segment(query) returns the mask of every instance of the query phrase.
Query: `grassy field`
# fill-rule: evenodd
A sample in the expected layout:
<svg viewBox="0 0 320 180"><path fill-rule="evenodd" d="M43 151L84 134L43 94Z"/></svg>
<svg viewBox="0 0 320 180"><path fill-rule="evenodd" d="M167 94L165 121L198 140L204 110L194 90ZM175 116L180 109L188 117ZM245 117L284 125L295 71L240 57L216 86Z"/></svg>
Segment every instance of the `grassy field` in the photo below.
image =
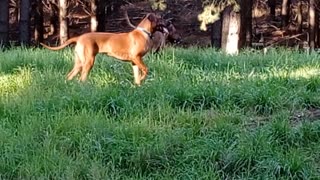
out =
<svg viewBox="0 0 320 180"><path fill-rule="evenodd" d="M227 56L211 49L168 49L161 55L149 55L144 59L151 72L141 87L133 86L132 70L130 64L120 62L106 56L99 55L87 83L81 84L77 80L66 82L65 77L73 64L71 49L55 52L46 50L17 48L0 53L0 179L195 179L319 179L320 173L320 56L316 54L311 55L283 49L273 49L265 55L258 52L244 51L238 56Z"/></svg>

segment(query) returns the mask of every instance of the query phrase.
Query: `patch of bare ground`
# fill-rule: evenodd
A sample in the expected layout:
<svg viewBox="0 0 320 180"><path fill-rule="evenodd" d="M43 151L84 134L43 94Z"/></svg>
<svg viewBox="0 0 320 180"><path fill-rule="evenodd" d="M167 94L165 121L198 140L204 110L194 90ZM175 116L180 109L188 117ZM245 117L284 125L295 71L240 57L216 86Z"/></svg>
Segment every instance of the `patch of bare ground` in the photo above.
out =
<svg viewBox="0 0 320 180"><path fill-rule="evenodd" d="M318 121L320 120L320 108L318 107L310 107L305 109L304 109L300 111L293 112L292 116L290 118L291 123L294 125L296 125L300 123L301 122L307 121L311 122Z"/></svg>

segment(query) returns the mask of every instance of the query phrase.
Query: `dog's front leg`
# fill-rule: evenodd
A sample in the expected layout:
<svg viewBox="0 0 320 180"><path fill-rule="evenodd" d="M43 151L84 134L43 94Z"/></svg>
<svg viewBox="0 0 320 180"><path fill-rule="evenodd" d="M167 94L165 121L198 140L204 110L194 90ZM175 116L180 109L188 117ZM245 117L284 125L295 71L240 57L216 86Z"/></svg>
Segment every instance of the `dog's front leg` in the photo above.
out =
<svg viewBox="0 0 320 180"><path fill-rule="evenodd" d="M139 67L137 65L133 64L132 65L133 70L134 80L135 84L140 85L141 83L140 76Z"/></svg>
<svg viewBox="0 0 320 180"><path fill-rule="evenodd" d="M142 80L144 80L146 78L148 71L148 70L145 64L143 63L142 58L137 58L132 61L132 63L134 72L135 82L138 85L140 85ZM140 69L142 73L141 77L139 71Z"/></svg>

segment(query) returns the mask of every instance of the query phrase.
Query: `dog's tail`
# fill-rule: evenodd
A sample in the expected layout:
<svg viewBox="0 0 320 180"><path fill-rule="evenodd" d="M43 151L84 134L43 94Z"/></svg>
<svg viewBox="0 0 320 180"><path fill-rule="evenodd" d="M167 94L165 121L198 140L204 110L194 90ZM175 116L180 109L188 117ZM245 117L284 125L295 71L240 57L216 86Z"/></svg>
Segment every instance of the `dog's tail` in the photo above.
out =
<svg viewBox="0 0 320 180"><path fill-rule="evenodd" d="M124 14L126 19L126 20L128 24L128 25L134 29L137 27L133 25L130 20L128 16L128 14L126 10Z"/></svg>
<svg viewBox="0 0 320 180"><path fill-rule="evenodd" d="M62 49L71 44L77 42L77 41L79 37L74 37L69 39L67 41L61 45L56 47L52 47L42 43L39 43L44 47L51 50L58 50Z"/></svg>

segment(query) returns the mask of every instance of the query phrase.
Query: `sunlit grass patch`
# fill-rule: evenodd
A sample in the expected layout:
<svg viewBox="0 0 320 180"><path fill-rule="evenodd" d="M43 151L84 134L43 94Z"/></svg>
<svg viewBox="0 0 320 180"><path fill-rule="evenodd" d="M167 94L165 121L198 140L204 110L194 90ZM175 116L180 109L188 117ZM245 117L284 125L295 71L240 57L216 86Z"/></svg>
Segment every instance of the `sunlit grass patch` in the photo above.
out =
<svg viewBox="0 0 320 180"><path fill-rule="evenodd" d="M312 77L319 76L320 74L320 66L319 68L311 67L304 67L306 68L302 68L295 70L297 71L291 72L289 76L293 78L306 78L308 79Z"/></svg>
<svg viewBox="0 0 320 180"><path fill-rule="evenodd" d="M19 68L18 68L15 73L11 74L7 74L3 73L0 74L0 95L3 96L15 94L16 92L23 91L27 86L31 84L32 80L32 69L28 68L23 68L25 69Z"/></svg>

